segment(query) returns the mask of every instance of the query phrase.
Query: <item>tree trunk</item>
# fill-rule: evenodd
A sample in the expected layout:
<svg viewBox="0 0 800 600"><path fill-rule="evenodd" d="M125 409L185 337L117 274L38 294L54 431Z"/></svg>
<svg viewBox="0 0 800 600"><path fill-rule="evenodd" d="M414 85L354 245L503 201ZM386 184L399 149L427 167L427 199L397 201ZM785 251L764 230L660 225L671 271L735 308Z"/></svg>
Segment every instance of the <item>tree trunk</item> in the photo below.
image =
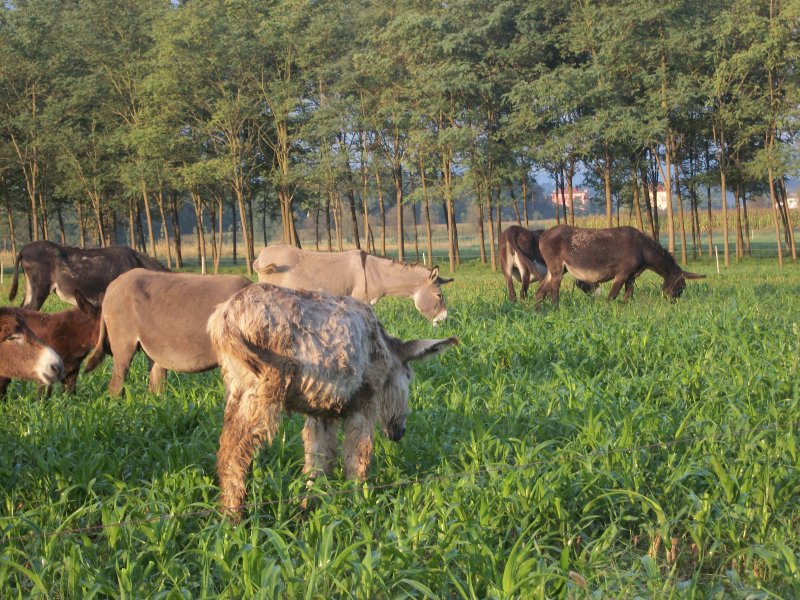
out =
<svg viewBox="0 0 800 600"><path fill-rule="evenodd" d="M567 193L569 212L569 225L574 226L575 222L574 197L573 181L575 169L575 161L574 157L570 156L568 162L566 177Z"/></svg>
<svg viewBox="0 0 800 600"><path fill-rule="evenodd" d="M429 264L433 265L432 231L432 226L431 222L426 172L424 161L420 156L419 161L419 168L422 191L424 212L426 227L426 232Z"/></svg>
<svg viewBox="0 0 800 600"><path fill-rule="evenodd" d="M606 145L605 152L605 162L603 168L603 179L604 183L606 207L607 227L612 227L613 225L612 189L611 184L611 161L609 148Z"/></svg>
<svg viewBox="0 0 800 600"><path fill-rule="evenodd" d="M397 236L398 260L402 262L404 259L405 250L404 249L404 234L403 211L402 165L395 164L393 171L393 179L395 190L396 209L397 219Z"/></svg>
<svg viewBox="0 0 800 600"><path fill-rule="evenodd" d="M523 205L523 209L525 224L525 228L528 229L529 227L528 195L527 186L527 173L522 176L521 181L521 189ZM482 263L485 264L485 256L483 260L482 258Z"/></svg>
<svg viewBox="0 0 800 600"><path fill-rule="evenodd" d="M332 235L331 220L331 198L329 194L326 194L325 209L325 218L327 235L328 249L328 253L333 251Z"/></svg>
<svg viewBox="0 0 800 600"><path fill-rule="evenodd" d="M675 186L678 208L678 215L681 239L681 264L687 265L687 246L685 224L683 207L682 194L680 186L679 171L679 159L677 145L673 138L673 152L674 164Z"/></svg>
<svg viewBox="0 0 800 600"><path fill-rule="evenodd" d="M381 252L381 256L386 257L386 212L384 200L380 172L380 170L376 165L374 173L378 195L381 224L381 243L382 247Z"/></svg>
<svg viewBox="0 0 800 600"><path fill-rule="evenodd" d="M67 242L65 229L61 206L57 204L56 210L59 227L60 239L61 245L67 245Z"/></svg>
<svg viewBox="0 0 800 600"><path fill-rule="evenodd" d="M481 264L486 265L485 237L484 228L484 209L483 198L479 183L476 187L475 191L477 199L478 211L478 227L479 249ZM526 224L527 226L527 219Z"/></svg>
<svg viewBox="0 0 800 600"><path fill-rule="evenodd" d="M207 273L206 249L203 216L203 204L198 190L191 190L190 193L195 211L196 220L198 260L202 275Z"/></svg>
<svg viewBox="0 0 800 600"><path fill-rule="evenodd" d="M181 269L183 266L181 242L181 232L180 227L179 212L177 204L177 195L171 192L168 196L170 217L173 233L173 237L175 248L175 264L177 269Z"/></svg>
<svg viewBox="0 0 800 600"><path fill-rule="evenodd" d="M642 165L640 172L641 173L642 189L651 237L655 240L658 240L658 234L656 226L656 222L654 216L654 210L655 198L652 204L650 194L651 189L649 186L647 176L647 169Z"/></svg>
<svg viewBox="0 0 800 600"><path fill-rule="evenodd" d="M454 272L456 269L458 258L456 226L452 193L451 150L448 147L442 154L443 161L442 168L443 166L442 174L443 180L444 198L446 202L448 221L450 225L448 230L449 252L450 272Z"/></svg>
<svg viewBox="0 0 800 600"><path fill-rule="evenodd" d="M773 209L774 221L774 225L777 245L778 261L779 266L782 267L783 263L783 252L780 231L777 198L775 189L773 169L772 169L771 164L768 168L768 172L770 191L770 196Z"/></svg>
<svg viewBox="0 0 800 600"><path fill-rule="evenodd" d="M167 256L167 267L172 270L172 256L169 236L166 216L164 211L163 190L156 193L156 200L160 215L162 224L162 233L166 242Z"/></svg>
<svg viewBox="0 0 800 600"><path fill-rule="evenodd" d="M347 180L347 192L354 238L356 249L361 249L360 237L357 212L355 198L355 186L352 171L348 163L346 168L348 173Z"/></svg>
<svg viewBox="0 0 800 600"><path fill-rule="evenodd" d="M235 265L238 261L237 254L237 245L236 208L235 203L231 202L231 219L232 241L232 259Z"/></svg>
<svg viewBox="0 0 800 600"><path fill-rule="evenodd" d="M791 210L788 205L787 198L787 194L785 182L783 178L780 178L780 191L783 199L783 203L786 215L786 225L788 232L789 243L793 262L797 261L796 245L794 228L792 219Z"/></svg>
<svg viewBox="0 0 800 600"><path fill-rule="evenodd" d="M492 271L496 272L498 267L497 263L496 248L494 232L493 199L491 189L491 185L487 182L485 186L486 210L489 223L488 232L489 230L489 238L490 260Z"/></svg>
<svg viewBox="0 0 800 600"><path fill-rule="evenodd" d="M639 192L639 185L635 163L634 165L633 163L631 171L632 201L635 212L636 220L638 229L644 233L645 230L641 210Z"/></svg>
<svg viewBox="0 0 800 600"><path fill-rule="evenodd" d="M736 224L736 239L735 243L736 257L737 263L744 255L744 240L742 230L742 226L741 205L740 201L741 195L741 183L736 183L734 194L736 205L736 210L735 214Z"/></svg>
<svg viewBox="0 0 800 600"><path fill-rule="evenodd" d="M750 229L748 212L747 207L746 193L742 193L742 204L744 224L744 236L746 249L748 256L752 257L751 243L750 238Z"/></svg>
<svg viewBox="0 0 800 600"><path fill-rule="evenodd" d="M151 254L154 258L157 258L154 233L152 219L146 187L144 180L141 180L141 188L148 232L149 240L150 240Z"/></svg>

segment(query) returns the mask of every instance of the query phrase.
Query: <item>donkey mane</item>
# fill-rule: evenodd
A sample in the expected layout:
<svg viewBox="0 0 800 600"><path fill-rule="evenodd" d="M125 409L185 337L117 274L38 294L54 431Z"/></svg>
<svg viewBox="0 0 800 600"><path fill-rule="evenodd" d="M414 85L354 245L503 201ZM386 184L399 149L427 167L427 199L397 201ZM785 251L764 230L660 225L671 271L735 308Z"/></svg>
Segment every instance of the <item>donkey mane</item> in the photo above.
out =
<svg viewBox="0 0 800 600"><path fill-rule="evenodd" d="M656 240L646 234L639 232L640 237L644 239L651 249L662 258L667 261L670 267L678 267L678 264L674 256Z"/></svg>

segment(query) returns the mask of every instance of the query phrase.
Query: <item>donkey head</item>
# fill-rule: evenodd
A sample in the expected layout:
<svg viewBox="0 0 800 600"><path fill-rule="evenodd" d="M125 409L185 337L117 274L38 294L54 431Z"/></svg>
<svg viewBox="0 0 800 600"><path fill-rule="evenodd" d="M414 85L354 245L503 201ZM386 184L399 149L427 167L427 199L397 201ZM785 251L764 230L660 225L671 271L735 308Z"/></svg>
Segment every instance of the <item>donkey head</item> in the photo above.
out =
<svg viewBox="0 0 800 600"><path fill-rule="evenodd" d="M63 372L63 363L58 354L51 348L45 345L32 332L21 317L10 310L0 310L0 376L12 379L20 379L35 380L49 386L62 378Z"/></svg>
<svg viewBox="0 0 800 600"><path fill-rule="evenodd" d="M441 286L453 281L453 279L448 279L440 277L439 272L439 267L435 266L430 272L426 281L416 289L413 297L417 310L433 322L434 325L446 319L448 314L444 301Z"/></svg>
<svg viewBox="0 0 800 600"><path fill-rule="evenodd" d="M408 362L424 359L435 355L458 343L458 339L454 337L443 339L423 339L404 342L389 336L384 332L385 339L390 350L391 358L391 364L382 390L379 394L379 419L384 433L391 441L398 441L404 436L406 419L409 412L408 397L413 374Z"/></svg>

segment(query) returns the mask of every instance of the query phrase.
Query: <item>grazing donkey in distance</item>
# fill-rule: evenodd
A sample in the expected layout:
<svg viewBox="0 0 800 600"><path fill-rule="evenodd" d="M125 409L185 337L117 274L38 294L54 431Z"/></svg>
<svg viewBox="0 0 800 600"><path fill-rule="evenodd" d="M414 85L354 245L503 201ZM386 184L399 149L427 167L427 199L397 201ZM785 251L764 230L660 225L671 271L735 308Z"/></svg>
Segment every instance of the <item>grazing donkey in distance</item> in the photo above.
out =
<svg viewBox="0 0 800 600"><path fill-rule="evenodd" d="M502 231L499 240L499 253L501 269L504 275L508 291L509 299L513 303L516 299L513 278L521 282L520 298L526 299L529 286L534 280L541 281L547 275L547 267L539 248L539 239L544 230L529 230L517 225L513 225ZM596 290L597 284L588 283L580 280L576 280L576 286L584 292L588 294Z"/></svg>
<svg viewBox="0 0 800 600"><path fill-rule="evenodd" d="M346 296L333 296L322 292L296 291L269 284L255 284L240 291L218 307L208 321L208 332L220 364L226 391L226 403L218 457L218 470L223 508L237 519L245 496L245 478L255 454L265 439L271 444L278 428L282 409L307 415L302 435L305 449L305 471L310 476L331 470L336 457L337 423L342 420L344 431L343 459L345 476L365 480L373 452L373 431L377 422L391 441L398 441L404 436L412 371L407 363L436 354L459 342L456 338L401 341L387 334L368 305Z"/></svg>
<svg viewBox="0 0 800 600"><path fill-rule="evenodd" d="M112 281L121 274L135 268L144 268L156 271L168 271L159 262L126 246L116 246L86 249L64 246L48 241L35 241L24 245L17 256L8 300L12 300L17 296L20 265L26 277L26 287L22 308L39 310L52 290L65 302L76 305L75 290L79 290L87 300L96 306L100 306L100 296Z"/></svg>
<svg viewBox="0 0 800 600"><path fill-rule="evenodd" d="M43 385L48 386L61 379L63 372L63 362L57 353L51 348L43 343L31 330L20 315L10 308L4 306L0 311L0 377L12 379L21 379L37 381Z"/></svg>
<svg viewBox="0 0 800 600"><path fill-rule="evenodd" d="M259 281L293 289L319 290L337 295L350 296L373 305L384 296L399 296L412 298L418 311L435 324L447 318L447 310L444 303L441 286L453 280L440 277L438 266L430 269L421 265L406 264L389 259L374 256L362 250L354 250L333 253L302 250L290 245L275 245L264 248L253 263Z"/></svg>
<svg viewBox="0 0 800 600"><path fill-rule="evenodd" d="M597 284L613 280L608 299L615 299L624 284L625 288L624 301L631 297L635 280L644 270L651 269L665 279L661 291L671 299L679 298L686 286L686 279L704 279L704 275L683 271L672 255L657 242L637 229L630 227L595 229L559 225L544 232L539 239L539 247L547 265L548 273L537 289L535 297L538 306L547 294L554 303L558 302L560 284L565 269L576 278L591 284Z"/></svg>
<svg viewBox="0 0 800 600"><path fill-rule="evenodd" d="M75 298L78 304L78 308L52 313L46 313L20 308L10 308L6 309L21 318L34 334L57 353L63 364L63 374L61 378L66 392L74 392L82 361L94 346L98 336L100 325L100 308L96 307L85 299L79 290L75 290ZM0 398L4 397L12 377L0 377Z"/></svg>

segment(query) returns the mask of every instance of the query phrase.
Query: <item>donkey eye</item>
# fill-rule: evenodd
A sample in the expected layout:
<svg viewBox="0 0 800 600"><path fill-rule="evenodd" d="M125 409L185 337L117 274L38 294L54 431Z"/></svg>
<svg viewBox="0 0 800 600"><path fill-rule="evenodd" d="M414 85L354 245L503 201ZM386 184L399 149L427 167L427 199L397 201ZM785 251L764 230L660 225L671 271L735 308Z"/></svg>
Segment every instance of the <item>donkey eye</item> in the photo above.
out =
<svg viewBox="0 0 800 600"><path fill-rule="evenodd" d="M2 341L18 341L22 339L22 336L18 334L12 334L8 336Z"/></svg>

